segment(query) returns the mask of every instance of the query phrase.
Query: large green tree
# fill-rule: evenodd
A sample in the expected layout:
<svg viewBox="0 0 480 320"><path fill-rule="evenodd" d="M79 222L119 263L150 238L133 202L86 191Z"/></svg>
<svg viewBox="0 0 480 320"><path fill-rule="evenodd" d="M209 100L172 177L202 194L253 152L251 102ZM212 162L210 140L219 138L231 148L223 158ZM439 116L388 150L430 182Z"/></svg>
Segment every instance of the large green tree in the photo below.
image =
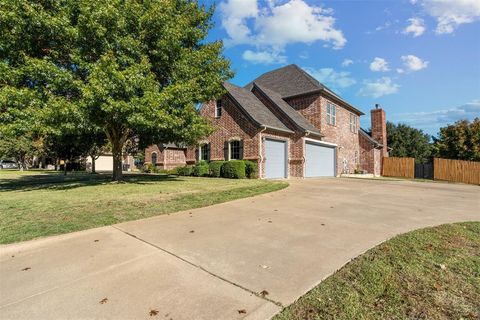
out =
<svg viewBox="0 0 480 320"><path fill-rule="evenodd" d="M454 124L441 127L437 138L434 138L434 143L435 155L438 157L450 159L456 159L474 161L480 161L480 118L475 118L472 122L465 120L458 121Z"/></svg>
<svg viewBox="0 0 480 320"><path fill-rule="evenodd" d="M156 141L180 142L191 145L212 130L194 108L197 103L216 98L223 93L222 82L232 76L228 62L222 55L222 42L208 42L206 38L212 25L211 20L214 9L199 5L195 0L0 0L0 101L8 101L1 105L3 124L0 129L12 132L12 128L24 128L58 135L59 127L68 135L77 130L79 125L101 128L108 139L114 156L113 180L120 180L122 151L126 141L136 139L143 145ZM57 125L62 118L62 127Z"/></svg>
<svg viewBox="0 0 480 320"><path fill-rule="evenodd" d="M432 152L432 147L430 141L430 136L421 130L411 127L405 124L394 124L390 122L387 122L387 145L393 149L388 153L394 157L414 157L417 163L424 163L431 160Z"/></svg>

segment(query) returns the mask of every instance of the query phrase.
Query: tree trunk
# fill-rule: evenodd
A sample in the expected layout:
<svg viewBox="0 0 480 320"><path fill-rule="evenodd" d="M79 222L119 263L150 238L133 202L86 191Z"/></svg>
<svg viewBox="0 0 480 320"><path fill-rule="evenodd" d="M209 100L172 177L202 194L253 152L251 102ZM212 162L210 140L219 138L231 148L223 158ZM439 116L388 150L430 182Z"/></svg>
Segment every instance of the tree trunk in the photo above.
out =
<svg viewBox="0 0 480 320"><path fill-rule="evenodd" d="M94 174L96 173L95 168L95 156L91 156L92 162L91 173Z"/></svg>
<svg viewBox="0 0 480 320"><path fill-rule="evenodd" d="M64 163L64 174L66 177L67 173L67 161L65 158Z"/></svg>
<svg viewBox="0 0 480 320"><path fill-rule="evenodd" d="M113 181L121 181L123 177L122 172L122 152L123 144L119 141L113 141L112 145L113 161L113 175L112 177Z"/></svg>
<svg viewBox="0 0 480 320"><path fill-rule="evenodd" d="M113 170L112 181L121 181L123 177L122 170L122 155L123 147L128 137L129 132L128 128L127 130L117 129L112 128L109 130L105 130L106 135L112 147L113 159Z"/></svg>

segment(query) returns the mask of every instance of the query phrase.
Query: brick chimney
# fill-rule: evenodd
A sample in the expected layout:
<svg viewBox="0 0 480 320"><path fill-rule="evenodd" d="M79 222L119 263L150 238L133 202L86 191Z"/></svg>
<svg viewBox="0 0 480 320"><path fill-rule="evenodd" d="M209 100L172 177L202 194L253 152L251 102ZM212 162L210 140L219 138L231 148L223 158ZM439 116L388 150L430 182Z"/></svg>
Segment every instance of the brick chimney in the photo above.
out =
<svg viewBox="0 0 480 320"><path fill-rule="evenodd" d="M388 157L387 141L386 118L385 111L380 108L379 104L375 104L375 109L371 110L371 124L372 138L374 139L383 145L382 155L385 157Z"/></svg>

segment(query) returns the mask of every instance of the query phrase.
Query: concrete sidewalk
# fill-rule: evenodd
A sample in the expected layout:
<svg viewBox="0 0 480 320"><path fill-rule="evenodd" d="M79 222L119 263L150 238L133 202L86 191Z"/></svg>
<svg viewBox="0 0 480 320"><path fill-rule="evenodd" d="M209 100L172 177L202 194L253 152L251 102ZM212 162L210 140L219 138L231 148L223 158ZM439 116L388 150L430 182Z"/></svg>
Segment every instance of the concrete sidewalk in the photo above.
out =
<svg viewBox="0 0 480 320"><path fill-rule="evenodd" d="M5 319L142 319L267 319L298 298L351 259L379 243L397 234L418 228L456 221L480 220L480 190L478 186L400 181L377 181L350 179L318 179L314 180L291 181L291 187L278 192L199 209L70 234L0 247L0 318Z"/></svg>

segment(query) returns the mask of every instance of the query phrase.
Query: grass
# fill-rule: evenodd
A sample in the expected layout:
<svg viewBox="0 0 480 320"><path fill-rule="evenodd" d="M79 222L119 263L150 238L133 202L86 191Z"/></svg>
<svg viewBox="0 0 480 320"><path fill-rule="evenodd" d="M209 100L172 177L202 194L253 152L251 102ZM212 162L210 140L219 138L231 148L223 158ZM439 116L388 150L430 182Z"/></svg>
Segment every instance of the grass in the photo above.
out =
<svg viewBox="0 0 480 320"><path fill-rule="evenodd" d="M293 319L465 319L480 319L480 222L472 222L446 225L414 231L394 238L370 250L352 261L290 306L284 309L274 320Z"/></svg>
<svg viewBox="0 0 480 320"><path fill-rule="evenodd" d="M180 177L161 175L127 174L123 183L110 182L112 176L105 174L72 173L66 176L60 173L36 171L23 172L0 170L0 243L4 244L33 239L39 237L60 234L164 214L206 206L278 190L286 187L288 183L246 179L238 180L207 178Z"/></svg>

